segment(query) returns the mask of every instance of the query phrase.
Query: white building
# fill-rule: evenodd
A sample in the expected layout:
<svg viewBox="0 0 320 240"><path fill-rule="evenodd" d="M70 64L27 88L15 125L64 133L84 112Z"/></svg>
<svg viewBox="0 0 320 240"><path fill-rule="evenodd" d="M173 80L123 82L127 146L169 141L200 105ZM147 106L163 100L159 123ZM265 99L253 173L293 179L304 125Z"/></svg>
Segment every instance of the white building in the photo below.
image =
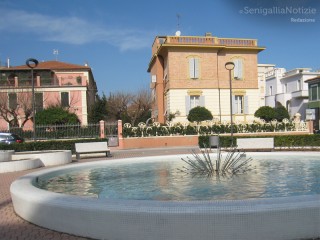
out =
<svg viewBox="0 0 320 240"><path fill-rule="evenodd" d="M275 68L275 65L273 64L258 64L258 84L260 97L259 101L259 105L260 107L265 106L265 102L266 84L266 74Z"/></svg>
<svg viewBox="0 0 320 240"><path fill-rule="evenodd" d="M305 114L308 104L308 85L305 80L320 76L320 72L312 72L310 68L298 68L288 71L283 68L274 68L266 73L265 76L266 83L265 90L265 106L275 107L281 104L287 109L292 119L296 113L301 114L301 119L304 120L306 114Z"/></svg>

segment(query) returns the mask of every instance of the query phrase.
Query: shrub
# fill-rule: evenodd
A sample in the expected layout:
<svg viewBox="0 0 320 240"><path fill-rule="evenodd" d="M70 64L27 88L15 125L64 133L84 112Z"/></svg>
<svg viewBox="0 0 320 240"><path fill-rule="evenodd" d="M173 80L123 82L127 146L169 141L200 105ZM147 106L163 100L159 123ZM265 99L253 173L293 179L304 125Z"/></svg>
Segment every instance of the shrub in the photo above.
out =
<svg viewBox="0 0 320 240"><path fill-rule="evenodd" d="M288 119L290 118L289 114L287 110L284 106L280 105L282 106L279 106L274 109L275 111L275 119L279 121L282 121L284 119Z"/></svg>
<svg viewBox="0 0 320 240"><path fill-rule="evenodd" d="M80 123L79 119L75 113L71 113L67 110L66 110L61 107L50 107L48 108L43 110L36 113L36 123L42 125L53 125L72 124L76 124Z"/></svg>
<svg viewBox="0 0 320 240"><path fill-rule="evenodd" d="M189 111L188 120L191 122L195 122L193 121L199 122L207 120L212 120L213 118L213 117L210 111L204 107L202 107L198 106L198 107L193 108Z"/></svg>
<svg viewBox="0 0 320 240"><path fill-rule="evenodd" d="M263 119L268 122L275 118L275 110L269 106L263 106L259 108L254 114L254 116L258 118Z"/></svg>

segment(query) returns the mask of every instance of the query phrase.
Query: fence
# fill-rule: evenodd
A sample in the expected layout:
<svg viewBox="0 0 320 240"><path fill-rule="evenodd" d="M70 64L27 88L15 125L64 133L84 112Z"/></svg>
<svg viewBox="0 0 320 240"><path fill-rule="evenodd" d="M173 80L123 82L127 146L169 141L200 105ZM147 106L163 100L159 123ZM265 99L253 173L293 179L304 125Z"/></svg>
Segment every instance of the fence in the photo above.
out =
<svg viewBox="0 0 320 240"><path fill-rule="evenodd" d="M203 121L205 122L195 123L197 122L192 123L188 122L184 123L175 123L169 122L165 125L155 122L150 126L148 126L144 123L139 123L138 126L131 126L131 124L127 123L124 124L123 133L123 137L138 137L161 136L186 135L210 135L227 133L231 133L231 126L229 122L220 123L212 121ZM308 126L306 122L300 121L290 121L287 119L282 120L284 121L278 122L277 120L273 120L270 122L266 122L262 120L257 121L250 123L239 123L235 122L233 126L233 133L259 133L266 132L264 133L273 132L308 132Z"/></svg>
<svg viewBox="0 0 320 240"><path fill-rule="evenodd" d="M86 138L100 138L100 126L99 122L98 124L93 124L83 125L77 124L73 125L69 124L63 125L36 125L36 140L63 139ZM23 128L10 128L10 130L4 129L0 131L3 132L11 132L17 134L25 139L33 139L33 131L32 127L28 128L21 129ZM105 137L113 136L111 137L117 136L117 122L104 122L104 127Z"/></svg>

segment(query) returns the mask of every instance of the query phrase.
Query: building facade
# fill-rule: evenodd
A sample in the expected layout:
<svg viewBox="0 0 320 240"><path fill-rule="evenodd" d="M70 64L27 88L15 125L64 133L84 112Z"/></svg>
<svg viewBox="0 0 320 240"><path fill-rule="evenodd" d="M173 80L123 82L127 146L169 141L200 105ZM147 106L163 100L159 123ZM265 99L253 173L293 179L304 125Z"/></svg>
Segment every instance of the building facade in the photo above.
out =
<svg viewBox="0 0 320 240"><path fill-rule="evenodd" d="M314 129L319 130L320 130L320 77L316 77L306 81L308 85L309 97L308 107L309 109L313 109L314 113Z"/></svg>
<svg viewBox="0 0 320 240"><path fill-rule="evenodd" d="M253 120L255 111L260 107L260 96L258 80L258 53L266 48L259 47L256 39L236 39L214 37L207 33L205 36L157 36L154 41L152 48L152 56L149 64L148 71L151 75L151 86L153 99L152 116L158 122L165 123L169 116L174 116L173 121L178 122L187 121L187 116L191 108L198 106L204 106L211 112L217 121L230 121L230 86L229 71L225 68L225 64L230 61L234 62L235 67L232 73L232 93L233 119L236 121L245 121Z"/></svg>
<svg viewBox="0 0 320 240"><path fill-rule="evenodd" d="M275 107L281 104L287 109L291 118L292 118L298 113L300 114L301 120L306 120L306 110L308 107L308 100L309 96L308 91L308 84L306 81L317 76L320 76L320 72L312 72L310 68L298 68L288 71L283 68L275 68L266 73L266 96L265 98L266 102L266 106Z"/></svg>
<svg viewBox="0 0 320 240"><path fill-rule="evenodd" d="M82 125L88 124L88 110L94 104L97 87L90 67L85 65L84 66L56 61L41 62L34 68L33 73L35 98L35 111L40 111L50 106L62 106L78 116ZM28 127L32 126L32 82L31 69L26 65L11 67L9 66L0 68L0 129L7 129L11 126ZM17 117L17 124L8 124L15 116Z"/></svg>

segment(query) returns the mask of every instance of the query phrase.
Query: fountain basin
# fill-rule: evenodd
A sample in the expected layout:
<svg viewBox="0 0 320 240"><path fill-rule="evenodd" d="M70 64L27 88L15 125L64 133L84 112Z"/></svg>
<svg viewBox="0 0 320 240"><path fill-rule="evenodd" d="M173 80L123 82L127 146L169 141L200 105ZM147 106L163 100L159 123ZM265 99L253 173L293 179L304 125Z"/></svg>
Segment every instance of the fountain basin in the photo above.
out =
<svg viewBox="0 0 320 240"><path fill-rule="evenodd" d="M233 200L203 201L161 201L139 200L114 200L75 196L45 191L34 186L38 179L55 171L63 171L77 167L100 165L101 161L43 170L38 172L29 174L18 179L11 185L11 196L16 213L26 220L43 227L80 236L102 239L137 240L145 239L162 240L178 240L199 239L203 240L222 239L250 239L275 239L273 240L312 238L320 236L320 195L297 196L261 199ZM108 160L108 165L120 161L132 161L133 159L127 160ZM147 161L152 161L155 157L142 158Z"/></svg>

